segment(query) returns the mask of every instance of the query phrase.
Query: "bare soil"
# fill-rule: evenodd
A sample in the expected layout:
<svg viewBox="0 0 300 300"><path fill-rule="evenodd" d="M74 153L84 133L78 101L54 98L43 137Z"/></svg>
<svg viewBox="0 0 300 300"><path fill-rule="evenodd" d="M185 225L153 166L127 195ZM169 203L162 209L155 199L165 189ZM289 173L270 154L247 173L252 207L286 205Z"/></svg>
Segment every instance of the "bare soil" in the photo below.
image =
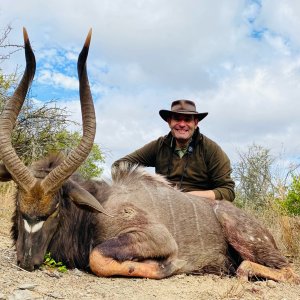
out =
<svg viewBox="0 0 300 300"><path fill-rule="evenodd" d="M13 209L11 199L0 199L0 299L7 299L11 300L18 299L99 299L217 299L281 299L291 300L300 299L300 286L284 283L278 283L270 281L243 282L234 277L209 275L200 276L184 275L180 275L161 280L140 279L132 278L99 278L94 275L76 269L63 273L47 269L28 272L19 268L16 264L16 254L10 236L11 221L10 220ZM295 266L299 274L300 272L299 266Z"/></svg>

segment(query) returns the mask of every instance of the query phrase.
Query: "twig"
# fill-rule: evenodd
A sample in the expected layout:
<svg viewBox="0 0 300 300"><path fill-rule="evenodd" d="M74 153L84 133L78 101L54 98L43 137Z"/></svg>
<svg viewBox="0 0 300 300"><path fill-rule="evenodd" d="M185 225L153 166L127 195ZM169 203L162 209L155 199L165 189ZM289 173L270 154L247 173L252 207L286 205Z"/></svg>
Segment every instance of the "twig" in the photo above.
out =
<svg viewBox="0 0 300 300"><path fill-rule="evenodd" d="M28 271L12 263L10 264L20 270L30 273L32 273Z"/></svg>

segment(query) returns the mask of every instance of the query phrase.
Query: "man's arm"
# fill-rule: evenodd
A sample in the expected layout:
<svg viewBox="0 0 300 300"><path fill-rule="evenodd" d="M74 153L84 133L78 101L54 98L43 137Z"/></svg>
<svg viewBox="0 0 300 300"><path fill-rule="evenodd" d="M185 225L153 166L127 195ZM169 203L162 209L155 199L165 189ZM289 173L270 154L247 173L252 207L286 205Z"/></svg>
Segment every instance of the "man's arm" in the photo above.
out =
<svg viewBox="0 0 300 300"><path fill-rule="evenodd" d="M233 201L235 197L235 193L234 189L236 185L231 177L232 170L229 158L219 145L209 140L209 149L206 153L206 157L207 167L211 183L213 187L210 191L205 192L214 192L214 197L211 193L211 199L219 199L217 200L225 199L229 201Z"/></svg>
<svg viewBox="0 0 300 300"><path fill-rule="evenodd" d="M112 167L118 167L118 165L122 162L126 162L133 165L135 164L142 165L148 167L154 167L156 162L156 155L158 139L149 143L129 154L117 160L113 163Z"/></svg>

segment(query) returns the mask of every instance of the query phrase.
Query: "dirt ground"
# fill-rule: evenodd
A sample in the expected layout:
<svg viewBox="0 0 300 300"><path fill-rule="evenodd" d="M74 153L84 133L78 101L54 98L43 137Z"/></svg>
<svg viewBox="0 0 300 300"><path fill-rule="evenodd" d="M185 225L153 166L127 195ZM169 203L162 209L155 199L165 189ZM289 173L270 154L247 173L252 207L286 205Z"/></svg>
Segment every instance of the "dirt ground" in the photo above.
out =
<svg viewBox="0 0 300 300"><path fill-rule="evenodd" d="M222 277L213 275L197 276L180 275L157 281L158 280L127 278L98 278L92 274L86 273L76 269L70 270L66 273L60 273L56 271L44 270L38 270L31 273L21 269L16 264L16 256L9 233L11 225L10 220L12 212L12 204L6 199L0 199L0 299L7 299L11 300L22 299L130 299L230 299L256 299L291 300L300 299L300 286L289 284L278 283L270 281L242 282L236 278ZM300 275L300 267L295 266Z"/></svg>

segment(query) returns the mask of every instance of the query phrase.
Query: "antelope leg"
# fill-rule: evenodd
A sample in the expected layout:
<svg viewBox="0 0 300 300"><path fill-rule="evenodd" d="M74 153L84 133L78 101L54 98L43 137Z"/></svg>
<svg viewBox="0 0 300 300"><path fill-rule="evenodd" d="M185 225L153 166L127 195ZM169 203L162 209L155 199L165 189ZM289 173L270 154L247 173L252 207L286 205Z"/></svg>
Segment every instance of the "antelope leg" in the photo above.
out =
<svg viewBox="0 0 300 300"><path fill-rule="evenodd" d="M268 267L249 261L243 261L237 270L237 276L243 280L247 280L252 277L260 277L280 282L288 282L298 284L300 284L300 277L294 272L290 266L279 269L276 269Z"/></svg>
<svg viewBox="0 0 300 300"><path fill-rule="evenodd" d="M120 262L112 258L104 256L98 248L94 248L90 255L90 267L93 273L97 275L97 276L106 277L117 275L121 276L140 277L148 278L153 279L160 279L171 275L181 266L177 266L176 263L170 262L165 263L152 260L147 260L139 262L133 261L126 261Z"/></svg>

